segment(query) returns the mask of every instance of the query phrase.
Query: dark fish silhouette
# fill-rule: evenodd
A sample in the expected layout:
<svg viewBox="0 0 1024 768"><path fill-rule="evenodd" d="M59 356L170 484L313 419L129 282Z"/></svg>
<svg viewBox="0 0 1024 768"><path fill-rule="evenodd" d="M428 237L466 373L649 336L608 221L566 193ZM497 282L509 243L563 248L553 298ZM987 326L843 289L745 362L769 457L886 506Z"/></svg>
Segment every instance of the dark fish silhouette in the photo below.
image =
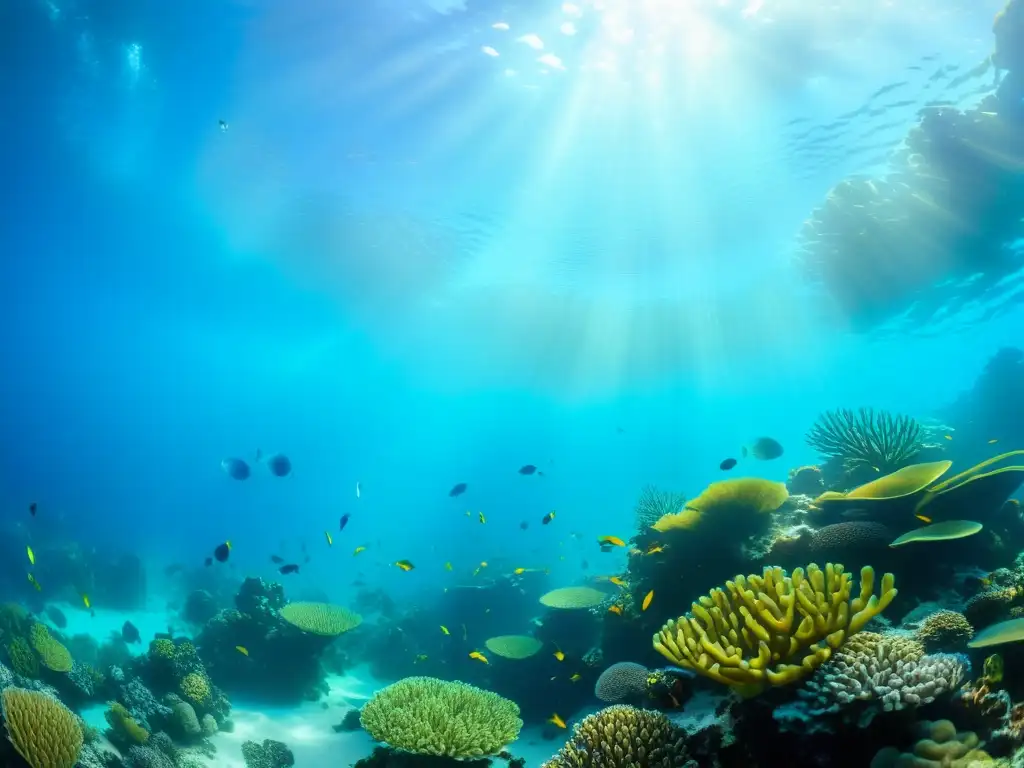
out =
<svg viewBox="0 0 1024 768"><path fill-rule="evenodd" d="M141 642L141 636L139 630L130 621L126 621L123 626L121 634L124 641L129 644Z"/></svg>
<svg viewBox="0 0 1024 768"><path fill-rule="evenodd" d="M233 479L241 481L248 479L251 475L251 470L247 462L238 458L228 458L221 461L222 470L226 473Z"/></svg>
<svg viewBox="0 0 1024 768"><path fill-rule="evenodd" d="M542 525L548 525L555 517L555 511L551 511L546 515L542 518Z"/></svg>
<svg viewBox="0 0 1024 768"><path fill-rule="evenodd" d="M339 531L343 531L350 519L350 514L347 513L341 516L340 521Z"/></svg>
<svg viewBox="0 0 1024 768"><path fill-rule="evenodd" d="M449 496L454 498L460 496L466 491L468 487L468 483L457 483L449 492Z"/></svg>
<svg viewBox="0 0 1024 768"><path fill-rule="evenodd" d="M284 563L284 559L279 556L275 555L272 555L270 559L271 559L273 563L278 564L282 564Z"/></svg>
<svg viewBox="0 0 1024 768"><path fill-rule="evenodd" d="M298 573L300 566L296 564L287 564L280 567L279 572L284 575L295 573Z"/></svg>
<svg viewBox="0 0 1024 768"><path fill-rule="evenodd" d="M37 502L33 502L29 504L29 509L30 513L33 517L36 515L37 509Z"/></svg>
<svg viewBox="0 0 1024 768"><path fill-rule="evenodd" d="M266 465L272 474L278 477L284 477L288 475L292 472L292 464L289 458L282 454L277 454L266 460Z"/></svg>
<svg viewBox="0 0 1024 768"><path fill-rule="evenodd" d="M208 567L212 566L213 562L213 558L211 557L207 557L204 562L204 566Z"/></svg>
<svg viewBox="0 0 1024 768"><path fill-rule="evenodd" d="M735 458L727 458L721 462L719 466L721 470L726 471L730 470L736 466L738 462Z"/></svg>
<svg viewBox="0 0 1024 768"><path fill-rule="evenodd" d="M745 458L748 454L759 460L772 460L781 457L784 451L783 446L777 441L769 437L758 437L749 448L745 446L742 450L743 455Z"/></svg>
<svg viewBox="0 0 1024 768"><path fill-rule="evenodd" d="M225 562L228 560L231 548L230 542L224 542L216 547L214 551L214 558L219 562Z"/></svg>
<svg viewBox="0 0 1024 768"><path fill-rule="evenodd" d="M524 531L528 529L529 525L528 521L523 520L520 524L520 529Z"/></svg>
<svg viewBox="0 0 1024 768"><path fill-rule="evenodd" d="M531 475L537 472L537 466L530 464L528 464L521 467L518 471L519 474L524 475Z"/></svg>

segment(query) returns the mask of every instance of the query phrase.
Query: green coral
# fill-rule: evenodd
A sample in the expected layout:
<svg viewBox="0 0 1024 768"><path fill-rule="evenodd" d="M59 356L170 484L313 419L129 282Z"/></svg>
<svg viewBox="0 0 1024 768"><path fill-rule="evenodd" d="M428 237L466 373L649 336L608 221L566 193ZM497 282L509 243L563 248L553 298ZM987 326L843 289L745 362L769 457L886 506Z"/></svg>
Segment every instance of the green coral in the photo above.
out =
<svg viewBox="0 0 1024 768"><path fill-rule="evenodd" d="M624 705L614 705L589 716L574 727L572 736L555 757L543 764L542 768L638 768L642 766L657 766L661 768L681 768L695 763L690 762L685 749L686 732L676 727L661 713Z"/></svg>
<svg viewBox="0 0 1024 768"><path fill-rule="evenodd" d="M781 686L800 680L825 663L842 644L888 606L897 594L892 573L883 576L879 597L874 594L875 573L869 565L861 570L859 597L851 598L854 579L841 565L828 563L823 571L813 563L786 576L780 567L766 567L761 575L738 576L692 604L690 614L668 621L653 638L654 648L674 664L733 687L752 693L768 685Z"/></svg>
<svg viewBox="0 0 1024 768"><path fill-rule="evenodd" d="M6 649L9 662L14 672L26 678L38 678L40 673L39 660L26 639L20 637L16 637L11 640Z"/></svg>
<svg viewBox="0 0 1024 768"><path fill-rule="evenodd" d="M110 702L108 710L103 714L110 727L112 740L123 745L143 745L151 738L149 732L135 720L124 706L120 702Z"/></svg>
<svg viewBox="0 0 1024 768"><path fill-rule="evenodd" d="M904 415L895 416L887 411L861 407L859 410L841 409L826 412L820 415L806 437L806 443L828 459L840 461L848 472L866 466L885 475L908 465L924 447L923 428L915 419Z"/></svg>
<svg viewBox="0 0 1024 768"><path fill-rule="evenodd" d="M305 602L291 602L280 609L280 616L290 624L305 632L326 637L334 637L356 628L363 621L361 616L343 607L327 603Z"/></svg>
<svg viewBox="0 0 1024 768"><path fill-rule="evenodd" d="M30 640L33 648L38 655L43 665L50 670L62 673L67 673L72 669L73 663L72 657L66 647L50 635L49 631L46 626L40 623L36 623L30 628Z"/></svg>
<svg viewBox="0 0 1024 768"><path fill-rule="evenodd" d="M180 687L183 696L187 699L195 704L203 704L210 696L211 692L209 680L204 674L194 672L188 674L181 680Z"/></svg>
<svg viewBox="0 0 1024 768"><path fill-rule="evenodd" d="M393 748L417 754L465 758L497 754L504 746L516 739L523 724L516 704L496 694L459 682L450 682L428 677L409 677L379 690L363 708L360 717L363 728L376 740L386 743Z"/></svg>
<svg viewBox="0 0 1024 768"><path fill-rule="evenodd" d="M148 654L151 661L164 662L170 662L174 660L176 651L174 642L166 638L156 638L150 644Z"/></svg>

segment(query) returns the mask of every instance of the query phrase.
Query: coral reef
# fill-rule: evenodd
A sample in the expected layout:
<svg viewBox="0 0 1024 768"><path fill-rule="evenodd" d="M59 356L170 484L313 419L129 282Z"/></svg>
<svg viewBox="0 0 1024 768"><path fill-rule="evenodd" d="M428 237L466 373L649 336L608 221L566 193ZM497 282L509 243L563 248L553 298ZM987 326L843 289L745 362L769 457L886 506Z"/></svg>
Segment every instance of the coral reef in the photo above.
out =
<svg viewBox="0 0 1024 768"><path fill-rule="evenodd" d="M984 745L974 732L958 732L955 725L949 719L931 722L925 720L917 725L917 734L919 739L914 745L911 753L905 754L898 749L892 747L881 750L875 757L871 764L871 768L900 768L904 766L926 768L970 768L974 765L991 763L991 757L981 749Z"/></svg>
<svg viewBox="0 0 1024 768"><path fill-rule="evenodd" d="M861 408L856 411L845 409L828 411L820 415L806 437L806 442L828 460L841 462L844 469L851 473L865 467L871 468L877 473L888 474L910 464L924 446L921 425L911 417L903 415L895 416L886 411L876 411L870 408Z"/></svg>
<svg viewBox="0 0 1024 768"><path fill-rule="evenodd" d="M14 747L31 768L73 768L83 747L83 733L76 717L59 701L42 693L9 686L0 695L0 702L9 740Z"/></svg>
<svg viewBox="0 0 1024 768"><path fill-rule="evenodd" d="M653 640L655 649L675 664L733 687L785 685L801 679L829 659L837 648L889 605L896 595L891 573L883 577L879 596L874 595L874 570L867 565L861 571L859 597L851 598L853 577L840 566L828 563L823 571L813 564L786 577L781 568L765 568L762 575L739 576L726 583L726 591L718 588L692 605L690 614L666 623Z"/></svg>
<svg viewBox="0 0 1024 768"><path fill-rule="evenodd" d="M253 741L243 741L242 750L243 758L247 768L289 768L295 764L294 757L290 749L282 742L266 739L260 744Z"/></svg>
<svg viewBox="0 0 1024 768"><path fill-rule="evenodd" d="M663 714L624 705L613 705L587 717L573 728L572 736L555 757L543 764L542 768L635 768L641 766L664 768L681 768L689 762L686 749L686 733L672 725Z"/></svg>
<svg viewBox="0 0 1024 768"><path fill-rule="evenodd" d="M518 705L493 693L460 682L449 682L427 677L414 677L405 679L379 690L362 709L360 718L364 729L375 739L396 748L417 754L465 758L497 754L506 745L515 740L522 726Z"/></svg>
<svg viewBox="0 0 1024 768"><path fill-rule="evenodd" d="M952 651L963 650L974 634L974 629L964 614L949 610L941 610L930 614L920 623L915 636L927 651Z"/></svg>

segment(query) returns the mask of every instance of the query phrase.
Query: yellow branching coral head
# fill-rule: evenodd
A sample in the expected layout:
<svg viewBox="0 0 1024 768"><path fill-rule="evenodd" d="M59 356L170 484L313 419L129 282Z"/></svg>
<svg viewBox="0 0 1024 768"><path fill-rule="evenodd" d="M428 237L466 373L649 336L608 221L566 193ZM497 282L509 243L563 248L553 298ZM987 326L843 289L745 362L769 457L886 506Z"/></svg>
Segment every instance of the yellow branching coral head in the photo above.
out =
<svg viewBox="0 0 1024 768"><path fill-rule="evenodd" d="M801 679L828 660L834 651L889 605L897 593L892 574L884 574L879 595L874 595L875 573L869 565L862 569L858 597L852 597L855 578L840 565L828 563L823 570L815 564L795 569L790 577L779 567L766 567L761 575L739 576L692 604L690 614L667 622L653 638L654 648L674 664L752 694L768 685L785 685Z"/></svg>
<svg viewBox="0 0 1024 768"><path fill-rule="evenodd" d="M175 657L176 650L174 642L167 638L157 638L150 643L149 650L149 656L151 660L166 661L172 661Z"/></svg>
<svg viewBox="0 0 1024 768"><path fill-rule="evenodd" d="M334 637L356 628L363 621L361 616L343 607L326 603L304 602L291 602L280 609L280 615L288 623L307 633L328 637Z"/></svg>
<svg viewBox="0 0 1024 768"><path fill-rule="evenodd" d="M209 698L210 694L210 685L208 679L202 674L195 672L185 675L180 684L182 695L188 700L196 704L201 704Z"/></svg>
<svg viewBox="0 0 1024 768"><path fill-rule="evenodd" d="M362 709L360 718L362 726L375 740L386 743L392 748L416 754L465 758L497 754L505 746L516 739L523 724L516 704L496 694L459 682L449 682L427 677L409 677L379 690Z"/></svg>
<svg viewBox="0 0 1024 768"><path fill-rule="evenodd" d="M64 673L71 671L73 663L72 658L66 647L50 635L46 626L40 623L35 623L30 630L30 641L44 666L52 671Z"/></svg>
<svg viewBox="0 0 1024 768"><path fill-rule="evenodd" d="M634 768L640 766L658 766L662 768L680 768L691 763L685 748L687 732L675 726L662 713L623 705L613 705L589 716L574 727L571 738L554 758L543 764L542 768L580 768L584 766L607 768Z"/></svg>
<svg viewBox="0 0 1024 768"><path fill-rule="evenodd" d="M74 768L83 745L83 732L75 715L60 702L44 693L13 687L9 687L0 694L0 700L9 740L31 768Z"/></svg>
<svg viewBox="0 0 1024 768"><path fill-rule="evenodd" d="M706 524L713 525L716 530L728 529L741 537L765 529L770 525L770 515L781 507L788 498L788 492L784 484L757 478L738 478L712 483L697 497L689 502L681 512L665 515L652 526L660 532L675 530L692 530Z"/></svg>
<svg viewBox="0 0 1024 768"><path fill-rule="evenodd" d="M149 732L137 722L123 705L116 701L110 703L108 709L104 714L105 718L113 731L120 740L128 744L141 745L146 743L150 736Z"/></svg>

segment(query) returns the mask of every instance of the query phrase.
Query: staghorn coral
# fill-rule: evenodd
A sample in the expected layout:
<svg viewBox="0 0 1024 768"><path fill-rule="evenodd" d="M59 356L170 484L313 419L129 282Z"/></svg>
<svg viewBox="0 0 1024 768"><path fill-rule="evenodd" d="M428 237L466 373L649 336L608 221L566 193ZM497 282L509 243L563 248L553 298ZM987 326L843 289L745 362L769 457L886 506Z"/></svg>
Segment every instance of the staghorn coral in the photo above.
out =
<svg viewBox="0 0 1024 768"><path fill-rule="evenodd" d="M731 537L743 537L766 532L770 526L772 513L779 509L789 497L785 485L758 478L738 478L712 483L697 497L688 503L681 512L664 515L652 527L662 533L675 530L694 531L706 524L713 526L716 531L728 530Z"/></svg>
<svg viewBox="0 0 1024 768"><path fill-rule="evenodd" d="M242 743L242 753L246 768L289 768L295 764L294 757L290 749L282 742L266 739L260 744L251 740Z"/></svg>
<svg viewBox="0 0 1024 768"><path fill-rule="evenodd" d="M967 676L970 664L964 656L941 654L925 657L921 643L905 637L862 632L849 640L827 663L817 670L801 692L802 697L811 700L811 714L840 711L844 707L858 701L878 703L885 712L929 703L943 693L956 689Z"/></svg>
<svg viewBox="0 0 1024 768"><path fill-rule="evenodd" d="M73 768L83 747L83 733L75 715L56 699L39 692L12 687L0 692L0 703L10 742L31 768Z"/></svg>
<svg viewBox="0 0 1024 768"><path fill-rule="evenodd" d="M916 632L915 638L929 651L939 650L948 651L953 651L963 649L974 635L974 630L971 624L964 615L958 612L949 610L941 610L928 615L921 623Z"/></svg>
<svg viewBox="0 0 1024 768"><path fill-rule="evenodd" d="M109 708L105 711L104 716L110 728L110 737L113 742L123 745L143 745L149 740L150 735L149 731L137 722L123 705L116 701L109 704Z"/></svg>
<svg viewBox="0 0 1024 768"><path fill-rule="evenodd" d="M573 728L572 736L555 757L543 764L542 768L680 768L688 763L686 748L686 732L676 727L661 713L622 705L613 705L587 717Z"/></svg>
<svg viewBox="0 0 1024 768"><path fill-rule="evenodd" d="M180 686L182 695L186 699L194 704L201 705L209 699L211 694L210 685L209 681L204 674L195 672L187 674L181 681Z"/></svg>
<svg viewBox="0 0 1024 768"><path fill-rule="evenodd" d="M879 751L871 762L870 768L969 768L992 763L991 758L980 748L985 745L974 732L958 732L954 724L948 720L933 721L923 721L917 724L917 736L919 740L914 745L911 753L903 753L898 749L889 747Z"/></svg>
<svg viewBox="0 0 1024 768"><path fill-rule="evenodd" d="M325 603L303 602L292 602L280 608L280 616L290 624L305 632L326 637L335 637L358 627L362 620L361 616L343 607Z"/></svg>
<svg viewBox="0 0 1024 768"><path fill-rule="evenodd" d="M599 700L609 703L617 703L625 701L638 699L646 694L649 671L647 667L633 662L619 662L608 667L599 677L595 684L594 694Z"/></svg>
<svg viewBox="0 0 1024 768"><path fill-rule="evenodd" d="M673 663L730 686L759 689L766 685L785 685L805 677L831 657L832 652L888 606L897 593L892 574L883 575L880 596L874 596L874 570L868 565L861 570L859 597L851 598L853 578L841 565L828 563L823 571L815 564L795 569L792 576L785 576L781 568L766 567L761 575L739 576L692 604L690 614L667 622L653 639L655 649Z"/></svg>
<svg viewBox="0 0 1024 768"><path fill-rule="evenodd" d="M647 485L642 490L635 508L637 528L641 532L651 527L663 516L680 512L686 506L686 498L684 494L661 490L652 485Z"/></svg>
<svg viewBox="0 0 1024 768"><path fill-rule="evenodd" d="M31 628L29 637L32 647L38 655L43 666L49 670L61 673L71 672L73 661L70 654L62 644L51 636L46 626L40 623L36 623Z"/></svg>
<svg viewBox="0 0 1024 768"><path fill-rule="evenodd" d="M827 411L821 415L806 436L806 442L825 457L842 462L848 472L868 465L884 475L907 466L924 447L922 426L910 416L894 416L886 411L876 411L870 408L861 408L856 411L845 409Z"/></svg>
<svg viewBox="0 0 1024 768"><path fill-rule="evenodd" d="M522 726L518 705L498 695L460 682L449 682L427 677L409 677L379 690L363 707L360 718L363 727L375 740L386 743L393 748L417 754L466 758L497 754L505 745L515 740Z"/></svg>

